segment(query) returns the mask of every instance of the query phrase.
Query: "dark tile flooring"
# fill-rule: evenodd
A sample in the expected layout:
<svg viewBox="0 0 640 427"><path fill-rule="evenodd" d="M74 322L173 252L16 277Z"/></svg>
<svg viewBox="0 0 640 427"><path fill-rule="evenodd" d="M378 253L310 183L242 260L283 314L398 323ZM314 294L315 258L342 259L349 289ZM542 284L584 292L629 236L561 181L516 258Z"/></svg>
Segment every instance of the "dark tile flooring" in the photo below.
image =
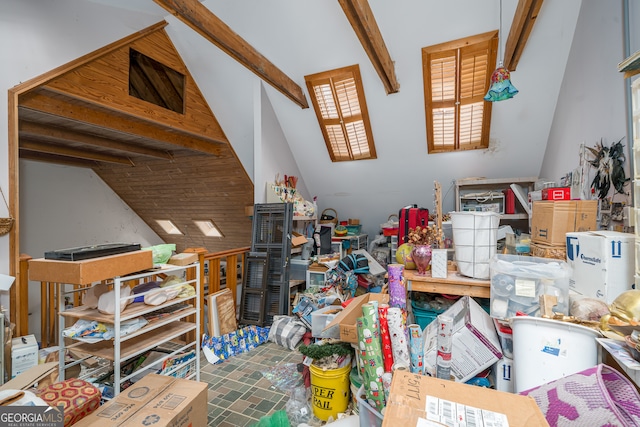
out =
<svg viewBox="0 0 640 427"><path fill-rule="evenodd" d="M252 426L258 422L262 416L273 414L277 410L284 409L289 397L264 376L263 372L290 372L292 365L302 362L302 355L296 351L291 351L274 343L268 342L248 352L232 357L227 360L215 365L210 364L203 358L201 366L200 381L209 383L208 425L220 427L235 427ZM294 372L291 378L297 378Z"/></svg>

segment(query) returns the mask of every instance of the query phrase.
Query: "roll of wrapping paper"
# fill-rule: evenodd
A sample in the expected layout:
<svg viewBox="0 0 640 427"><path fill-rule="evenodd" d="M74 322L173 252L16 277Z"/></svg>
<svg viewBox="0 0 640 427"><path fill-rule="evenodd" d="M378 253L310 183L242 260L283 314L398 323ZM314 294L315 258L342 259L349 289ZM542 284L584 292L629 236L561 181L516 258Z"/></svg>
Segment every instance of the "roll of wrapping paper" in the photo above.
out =
<svg viewBox="0 0 640 427"><path fill-rule="evenodd" d="M392 367L394 362L390 336L388 326L387 313L389 308L389 304L380 304L378 309L379 317L379 322L381 339L384 368L385 372L392 372Z"/></svg>
<svg viewBox="0 0 640 427"><path fill-rule="evenodd" d="M407 293L403 278L404 269L404 265L400 264L388 264L388 285L390 298L389 303L390 307L395 307L400 308L404 311L406 311L407 305Z"/></svg>
<svg viewBox="0 0 640 427"><path fill-rule="evenodd" d="M408 336L404 314L402 309L397 307L390 307L388 310L387 317L389 330L391 341L394 364L397 366L404 366L408 368L410 367L410 358L409 347L407 337Z"/></svg>
<svg viewBox="0 0 640 427"><path fill-rule="evenodd" d="M351 345L354 350L356 362L357 371L358 371L360 378L363 378L364 372L364 365L362 359L361 352L358 345L353 343Z"/></svg>
<svg viewBox="0 0 640 427"><path fill-rule="evenodd" d="M436 367L436 377L440 379L450 380L451 378L450 370L451 372L452 342L453 318L450 316L442 314L437 316L436 321L438 325L438 329L436 341L437 346Z"/></svg>
<svg viewBox="0 0 640 427"><path fill-rule="evenodd" d="M363 316L357 319L357 330L359 343L364 369L363 383L367 399L370 405L380 411L385 407L384 390L382 379L384 373L384 369L378 323L373 320L377 317L377 309L373 312L375 306L371 305L363 304Z"/></svg>
<svg viewBox="0 0 640 427"><path fill-rule="evenodd" d="M410 355L410 359L411 363L410 370L411 373L416 373L423 374L423 345L422 328L417 324L412 324L408 326L409 333Z"/></svg>

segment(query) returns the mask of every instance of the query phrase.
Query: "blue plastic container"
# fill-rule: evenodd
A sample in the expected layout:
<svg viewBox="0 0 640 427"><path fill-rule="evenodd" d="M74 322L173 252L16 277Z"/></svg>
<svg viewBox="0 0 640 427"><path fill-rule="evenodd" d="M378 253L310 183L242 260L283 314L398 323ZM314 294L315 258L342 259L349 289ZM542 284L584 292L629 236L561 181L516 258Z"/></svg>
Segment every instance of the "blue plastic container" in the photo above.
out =
<svg viewBox="0 0 640 427"><path fill-rule="evenodd" d="M433 321L440 314L444 312L444 310L440 310L428 309L418 306L412 301L412 308L414 316L415 322L423 329Z"/></svg>

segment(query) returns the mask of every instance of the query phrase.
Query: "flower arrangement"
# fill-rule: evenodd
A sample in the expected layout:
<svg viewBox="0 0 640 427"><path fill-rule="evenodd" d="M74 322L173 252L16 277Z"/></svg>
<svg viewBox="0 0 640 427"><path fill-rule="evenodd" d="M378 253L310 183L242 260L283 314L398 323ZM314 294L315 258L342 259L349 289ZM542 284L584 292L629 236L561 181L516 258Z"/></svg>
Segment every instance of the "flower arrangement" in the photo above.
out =
<svg viewBox="0 0 640 427"><path fill-rule="evenodd" d="M444 235L441 229L439 229L435 224L430 226L417 226L414 228L409 228L407 243L414 245L430 245L434 248L438 243L443 241Z"/></svg>

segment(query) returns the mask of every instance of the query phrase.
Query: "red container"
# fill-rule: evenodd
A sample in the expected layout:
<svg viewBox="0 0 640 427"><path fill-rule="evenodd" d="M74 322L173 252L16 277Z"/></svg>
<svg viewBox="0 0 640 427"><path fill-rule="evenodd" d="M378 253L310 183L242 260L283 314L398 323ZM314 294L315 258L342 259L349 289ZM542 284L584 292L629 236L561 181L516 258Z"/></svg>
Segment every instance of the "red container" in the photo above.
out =
<svg viewBox="0 0 640 427"><path fill-rule="evenodd" d="M571 200L570 187L551 187L549 188L542 189L542 200L548 200L552 201L561 200Z"/></svg>
<svg viewBox="0 0 640 427"><path fill-rule="evenodd" d="M515 194L511 188L510 188L503 190L503 191L505 198L505 209L504 213L507 214L515 214Z"/></svg>

